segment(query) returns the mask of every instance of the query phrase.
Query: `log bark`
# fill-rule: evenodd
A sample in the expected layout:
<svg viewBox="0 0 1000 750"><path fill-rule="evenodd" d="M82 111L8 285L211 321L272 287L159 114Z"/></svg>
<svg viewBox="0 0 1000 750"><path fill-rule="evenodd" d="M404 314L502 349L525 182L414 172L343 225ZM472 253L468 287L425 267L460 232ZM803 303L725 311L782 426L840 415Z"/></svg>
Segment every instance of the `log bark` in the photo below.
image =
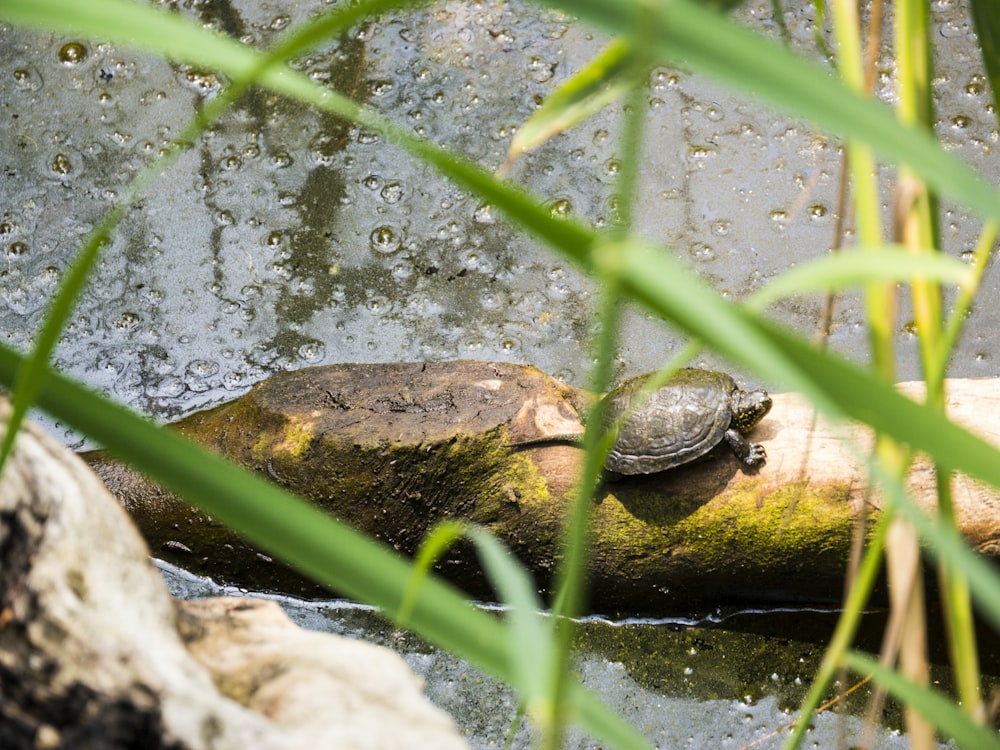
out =
<svg viewBox="0 0 1000 750"><path fill-rule="evenodd" d="M464 517L491 529L535 575L540 591L547 592L558 556L562 525L578 476L583 451L570 444L510 447L523 440L583 430L581 416L590 398L531 367L501 363L460 361L441 363L352 364L313 368L272 377L235 401L184 419L173 428L279 483L406 554L412 554L430 527L445 518ZM775 394L773 409L751 436L767 449L768 463L755 474L744 473L734 455L722 449L698 463L653 475L627 478L601 487L592 511L591 608L606 612L664 613L733 600L839 601L853 527L880 511L879 498L870 496L859 456L871 440L861 428L823 423L806 401L794 394ZM298 594L314 594L317 590L196 510L98 452L86 458L136 520L158 556L229 582ZM963 532L975 548L992 557L1000 552L1000 495L959 476L954 495ZM1000 440L992 415L1000 405L1000 380L965 380L949 382L949 407L953 418L997 444ZM488 596L473 551L461 547L438 568L475 596ZM908 483L915 497L929 506L934 502L934 475L927 462L918 460ZM902 390L916 395L921 384L903 384Z"/></svg>

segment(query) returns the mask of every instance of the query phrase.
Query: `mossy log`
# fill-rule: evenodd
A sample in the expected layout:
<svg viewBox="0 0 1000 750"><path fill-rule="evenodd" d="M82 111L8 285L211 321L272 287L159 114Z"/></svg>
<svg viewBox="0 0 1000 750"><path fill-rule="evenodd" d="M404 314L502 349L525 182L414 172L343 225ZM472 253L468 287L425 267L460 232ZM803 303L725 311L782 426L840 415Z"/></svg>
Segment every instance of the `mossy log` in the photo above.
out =
<svg viewBox="0 0 1000 750"><path fill-rule="evenodd" d="M547 591L559 551L562 524L579 472L583 452L571 443L510 447L531 438L581 431L588 396L528 366L472 361L437 363L350 364L311 368L272 377L233 402L193 415L173 425L176 430L293 491L403 553L412 555L429 529L444 518L464 518L492 530L535 575L540 591ZM751 439L764 444L769 460L756 474L745 473L731 452L716 449L705 460L655 475L628 478L602 486L592 510L591 609L607 612L670 612L732 600L837 601L840 594L854 524L879 512L879 499L869 495L864 473L849 445L868 441L861 429L823 424L806 401L793 394L776 394L771 412L756 428ZM309 595L318 590L204 515L97 451L86 458L136 520L157 556L237 585ZM958 477L954 493L962 529L973 546L990 556L1000 552L1000 494ZM1000 442L994 416L1000 403L1000 380L965 380L949 382L951 416L994 442ZM473 550L461 547L439 565L440 571L476 596L488 596ZM934 482L931 468L919 459L910 478L911 491L923 502L932 503Z"/></svg>

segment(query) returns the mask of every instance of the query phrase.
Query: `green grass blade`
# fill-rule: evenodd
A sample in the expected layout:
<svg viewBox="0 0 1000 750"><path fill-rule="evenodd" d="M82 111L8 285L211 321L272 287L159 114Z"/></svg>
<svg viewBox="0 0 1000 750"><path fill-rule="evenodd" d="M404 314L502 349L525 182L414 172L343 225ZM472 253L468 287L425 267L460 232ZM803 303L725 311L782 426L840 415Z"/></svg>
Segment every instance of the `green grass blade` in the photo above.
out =
<svg viewBox="0 0 1000 750"><path fill-rule="evenodd" d="M918 711L944 735L955 739L959 747L992 750L1000 749L1000 740L994 730L976 724L953 702L937 691L914 684L895 671L887 668L871 657L857 652L851 652L846 655L847 666L858 675L872 675L873 680L898 699Z"/></svg>
<svg viewBox="0 0 1000 750"><path fill-rule="evenodd" d="M1000 118L1000 5L994 0L970 0L971 11L979 43L979 47L993 97L994 111Z"/></svg>
<svg viewBox="0 0 1000 750"><path fill-rule="evenodd" d="M509 166L516 158L589 117L620 97L628 90L631 82L629 57L631 46L629 42L619 39L613 41L595 57L560 85L547 98L518 129L511 142L505 167Z"/></svg>
<svg viewBox="0 0 1000 750"><path fill-rule="evenodd" d="M204 28L191 18L128 0L91 0L85 3L76 3L65 0L4 0L0 5L0 18L9 22L41 29L75 32L98 38L112 39L119 43L154 51L165 57L180 61L190 61L192 49L196 49L200 64L213 69L223 70L238 65L250 66L255 53L252 49L216 31Z"/></svg>
<svg viewBox="0 0 1000 750"><path fill-rule="evenodd" d="M914 254L900 246L887 246L878 248L856 248L822 256L787 271L770 281L747 301L757 311L781 299L815 292L822 293L840 291L874 282L906 282L914 278L931 279L969 289L975 284L975 270L970 266L946 255Z"/></svg>
<svg viewBox="0 0 1000 750"><path fill-rule="evenodd" d="M970 549L954 525L940 523L929 515L909 496L901 480L873 461L869 466L869 473L885 494L889 511L900 514L912 524L920 538L934 557L963 572L970 590L975 596L979 611L1000 633L1000 575L993 563Z"/></svg>
<svg viewBox="0 0 1000 750"><path fill-rule="evenodd" d="M435 525L424 537L413 561L411 574L395 619L399 626L406 627L420 592L421 586L435 564L453 544L467 532L468 525L461 521L447 519Z"/></svg>
<svg viewBox="0 0 1000 750"><path fill-rule="evenodd" d="M458 539L465 537L473 542L483 567L500 601L508 605L506 639L511 667L518 676L515 680L528 714L543 731L548 731L553 717L546 667L553 659L554 636L551 628L542 617L543 605L527 572L510 554L504 545L486 530L463 521L449 519L438 524L425 536L413 565L413 570L396 622L404 626L417 601L421 586L434 564Z"/></svg>
<svg viewBox="0 0 1000 750"><path fill-rule="evenodd" d="M552 663L554 648L554 634L550 623L540 615L543 607L530 577L523 567L516 562L504 545L488 532L478 527L470 526L467 531L476 546L478 555L489 578L501 600L510 607L505 618L509 626L507 643L510 663L517 676L516 683L519 687L528 714L544 732L551 731L553 716L547 666Z"/></svg>

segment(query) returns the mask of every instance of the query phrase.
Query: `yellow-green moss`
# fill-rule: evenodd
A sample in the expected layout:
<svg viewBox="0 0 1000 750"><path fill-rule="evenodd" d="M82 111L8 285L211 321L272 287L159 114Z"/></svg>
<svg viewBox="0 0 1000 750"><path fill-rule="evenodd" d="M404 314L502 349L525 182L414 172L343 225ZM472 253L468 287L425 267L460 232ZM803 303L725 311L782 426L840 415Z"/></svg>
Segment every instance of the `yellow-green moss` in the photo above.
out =
<svg viewBox="0 0 1000 750"><path fill-rule="evenodd" d="M282 428L280 434L276 435L268 431L262 431L253 446L252 451L254 458L259 461L263 461L266 457L276 454L285 454L289 456L298 457L311 445L314 435L314 426L311 422L289 419Z"/></svg>
<svg viewBox="0 0 1000 750"><path fill-rule="evenodd" d="M849 501L849 487L845 485L829 485L813 487L804 482L788 485L761 496L756 482L745 485L738 492L709 502L677 525L675 532L677 541L709 564L735 559L752 560L765 567L773 559L792 560L807 555L813 558L817 555L845 556L848 550L853 517Z"/></svg>
<svg viewBox="0 0 1000 750"><path fill-rule="evenodd" d="M456 481L477 489L477 502L470 520L479 523L488 524L505 516L501 506L509 504L530 506L551 507L553 502L546 481L532 460L525 454L511 453L504 435L494 438L478 436L474 439L459 439L449 446L449 458L456 467Z"/></svg>

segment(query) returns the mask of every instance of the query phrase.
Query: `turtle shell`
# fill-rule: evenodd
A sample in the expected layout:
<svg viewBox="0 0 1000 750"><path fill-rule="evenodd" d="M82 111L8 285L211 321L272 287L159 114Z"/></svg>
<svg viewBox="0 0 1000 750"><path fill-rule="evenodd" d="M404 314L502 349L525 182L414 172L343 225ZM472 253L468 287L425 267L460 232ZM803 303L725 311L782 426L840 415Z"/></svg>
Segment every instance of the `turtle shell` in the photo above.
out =
<svg viewBox="0 0 1000 750"><path fill-rule="evenodd" d="M695 460L703 456L722 441L732 422L732 393L738 389L735 381L725 373L699 369L683 369L677 373L631 413L621 428L614 446L605 463L605 469L623 475L648 474L666 470ZM643 375L625 381L606 395L605 428L609 427L631 408L633 400L651 375Z"/></svg>

